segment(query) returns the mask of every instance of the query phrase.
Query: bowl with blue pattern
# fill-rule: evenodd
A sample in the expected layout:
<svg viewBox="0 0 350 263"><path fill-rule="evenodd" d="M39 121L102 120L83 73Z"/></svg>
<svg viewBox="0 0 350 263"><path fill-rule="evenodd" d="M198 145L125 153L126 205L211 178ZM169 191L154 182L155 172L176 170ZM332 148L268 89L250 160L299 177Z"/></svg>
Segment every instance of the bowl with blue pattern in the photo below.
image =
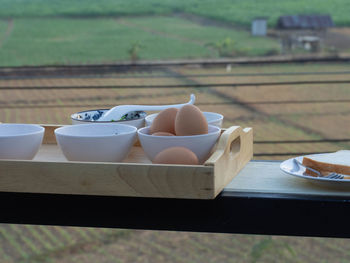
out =
<svg viewBox="0 0 350 263"><path fill-rule="evenodd" d="M103 121L99 121L99 120L104 113L110 109L96 109L94 110L90 110L78 112L71 115L72 125L78 124L82 124L103 123L112 123L125 124L133 126L137 128L139 128L143 127L145 122L145 118L147 114L143 111L136 111L130 112L126 114L119 120Z"/></svg>

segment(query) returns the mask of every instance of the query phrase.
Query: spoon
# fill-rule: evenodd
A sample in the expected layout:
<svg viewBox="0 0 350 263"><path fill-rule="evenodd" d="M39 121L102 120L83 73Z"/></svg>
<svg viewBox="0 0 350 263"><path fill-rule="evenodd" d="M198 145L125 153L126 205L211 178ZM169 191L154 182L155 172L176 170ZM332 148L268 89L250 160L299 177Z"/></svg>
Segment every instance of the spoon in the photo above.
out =
<svg viewBox="0 0 350 263"><path fill-rule="evenodd" d="M169 108L180 108L185 105L192 104L194 104L195 100L195 95L191 94L190 100L186 103L182 104L166 105L122 105L116 106L105 112L99 119L99 121L115 121L119 120L126 114L133 111L158 111L163 110Z"/></svg>

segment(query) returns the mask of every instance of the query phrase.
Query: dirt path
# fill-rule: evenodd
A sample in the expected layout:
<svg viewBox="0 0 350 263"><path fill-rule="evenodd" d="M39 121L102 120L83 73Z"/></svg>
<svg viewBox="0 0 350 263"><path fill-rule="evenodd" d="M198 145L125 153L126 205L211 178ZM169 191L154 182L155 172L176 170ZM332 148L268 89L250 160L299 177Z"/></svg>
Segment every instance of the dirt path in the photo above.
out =
<svg viewBox="0 0 350 263"><path fill-rule="evenodd" d="M14 27L14 23L13 19L9 19L8 21L7 19L7 23L8 23L6 31L3 36L0 36L0 49L2 46L9 37L10 36L12 32Z"/></svg>

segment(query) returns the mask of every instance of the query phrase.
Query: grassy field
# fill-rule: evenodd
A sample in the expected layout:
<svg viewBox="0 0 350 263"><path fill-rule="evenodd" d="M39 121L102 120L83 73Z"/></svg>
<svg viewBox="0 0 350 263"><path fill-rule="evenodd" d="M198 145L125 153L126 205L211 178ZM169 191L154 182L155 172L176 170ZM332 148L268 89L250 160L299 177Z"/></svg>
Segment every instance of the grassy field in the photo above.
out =
<svg viewBox="0 0 350 263"><path fill-rule="evenodd" d="M246 235L239 235L154 231L108 229L65 227L18 225L10 225L0 224L0 262L5 263L90 263L94 262L103 263L142 263L146 262L159 263L163 262L180 263L200 263L204 262L213 263L231 262L236 263L262 263L281 262L298 263L302 262L313 263L350 263L350 256L348 252L349 246L346 239L278 237Z"/></svg>
<svg viewBox="0 0 350 263"><path fill-rule="evenodd" d="M135 43L140 42L146 51L142 57L150 59L161 58L196 57L209 56L210 52L207 48L191 43L184 43L180 40L170 39L160 36L155 36L150 33L137 28L122 24L113 19L74 19L44 18L42 19L15 19L12 33L3 44L0 50L0 65L16 66L21 65L91 63L115 62L117 60L129 60L130 55L128 51Z"/></svg>
<svg viewBox="0 0 350 263"><path fill-rule="evenodd" d="M288 0L279 1L269 0L260 1L254 0L218 0L214 2L210 0L149 0L145 1L139 0L130 1L116 0L85 0L83 4L80 0L26 0L22 1L6 0L0 0L0 17L17 17L40 16L108 16L168 14L174 12L181 12L193 14L228 22L240 25L249 26L252 19L258 16L263 16L268 17L270 25L275 25L278 16L288 14L331 14L337 26L350 25L350 19L348 15L350 8L347 0L335 0L331 2L327 0L296 0L298 1Z"/></svg>
<svg viewBox="0 0 350 263"><path fill-rule="evenodd" d="M119 24L114 19L50 19L16 19L14 22L14 28L12 34L5 42L0 50L0 63L2 66L50 64L93 63L113 62L117 60L129 60L128 50L132 45L140 40L147 50L147 58L165 57L169 57L169 50L174 51L170 54L175 57L184 56L205 56L209 54L209 49L188 43L184 49L181 41L151 35L150 33L134 28L130 29L128 26Z"/></svg>
<svg viewBox="0 0 350 263"><path fill-rule="evenodd" d="M131 59L131 49L138 45L137 55L139 59L166 59L219 57L219 51L207 44L214 44L227 38L233 40L233 50L248 55L262 55L270 52L278 52L279 46L278 41L266 38L255 38L250 36L249 31L212 27L206 27L180 18L154 17L145 17L143 18L125 18L121 19L105 18L94 19L52 18L20 18L8 21L0 21L0 66L13 66L51 64L110 63L118 61Z"/></svg>
<svg viewBox="0 0 350 263"><path fill-rule="evenodd" d="M263 1L249 0L244 1L222 0L214 2L206 0L173 1L167 0L163 1L155 0L126 2L119 0L84 1L83 6L79 0L68 1L28 0L20 1L0 0L0 66L13 66L53 64L110 63L137 59L154 60L231 57L263 56L280 54L280 40L276 37L252 37L249 29L252 18L259 16L267 16L270 28L275 24L278 17L285 14L330 14L338 27L350 24L346 0L334 0L330 9L330 1L320 0L296 1L286 0L277 2L270 0ZM344 42L341 49L334 47L334 43L324 45L323 51L348 52L349 37L339 36L338 42ZM306 52L299 50L294 52Z"/></svg>
<svg viewBox="0 0 350 263"><path fill-rule="evenodd" d="M172 36L177 37L185 41L191 41L205 47L210 47L210 44L216 44L227 39L232 40L233 50L241 55L252 56L260 56L272 53L278 53L280 48L279 41L277 39L253 37L250 32L245 30L222 28L214 26L196 24L187 20L171 17L142 17L144 18L123 19L134 25L138 28L145 29L149 29L153 32L157 32L161 33L165 36ZM214 50L213 55L217 57L218 53L217 50Z"/></svg>

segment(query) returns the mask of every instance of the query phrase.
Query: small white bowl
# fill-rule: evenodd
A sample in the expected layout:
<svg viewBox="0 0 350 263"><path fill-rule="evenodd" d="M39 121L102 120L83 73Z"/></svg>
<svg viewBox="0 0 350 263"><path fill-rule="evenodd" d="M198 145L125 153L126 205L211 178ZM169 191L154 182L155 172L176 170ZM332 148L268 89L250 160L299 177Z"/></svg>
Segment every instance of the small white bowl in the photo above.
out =
<svg viewBox="0 0 350 263"><path fill-rule="evenodd" d="M208 134L197 135L187 136L155 136L149 134L149 127L145 127L138 130L138 136L143 149L148 158L152 161L157 154L163 150L170 147L181 146L185 147L189 149L197 155L199 163L203 163L209 157L211 150L220 136L221 130L218 126L209 125Z"/></svg>
<svg viewBox="0 0 350 263"><path fill-rule="evenodd" d="M206 118L209 125L213 125L219 127L221 129L224 116L222 114L211 112L203 112L203 113ZM145 120L145 124L146 126L150 126L155 118L158 114L159 113L154 113L156 114L153 114L146 116Z"/></svg>
<svg viewBox="0 0 350 263"><path fill-rule="evenodd" d="M112 121L100 121L98 120L102 115L105 112L109 110L107 109L93 109L95 110L90 110L78 112L71 115L72 124L74 125L79 124L86 124L107 123L120 124L124 124L133 126L137 128L140 128L144 126L144 121L147 114L146 113L142 111L138 111L137 116L131 115L133 116L128 116L126 120Z"/></svg>
<svg viewBox="0 0 350 263"><path fill-rule="evenodd" d="M29 124L7 123L9 124L0 124L0 159L19 159L30 160L34 158L38 151L42 143L43 138L45 129L41 125Z"/></svg>
<svg viewBox="0 0 350 263"><path fill-rule="evenodd" d="M122 124L116 124L110 123L104 124L99 123L95 124L75 125L64 126L56 129L55 132L57 142L67 160L74 161L106 162L120 162L127 156L135 140L137 128L133 126Z"/></svg>

